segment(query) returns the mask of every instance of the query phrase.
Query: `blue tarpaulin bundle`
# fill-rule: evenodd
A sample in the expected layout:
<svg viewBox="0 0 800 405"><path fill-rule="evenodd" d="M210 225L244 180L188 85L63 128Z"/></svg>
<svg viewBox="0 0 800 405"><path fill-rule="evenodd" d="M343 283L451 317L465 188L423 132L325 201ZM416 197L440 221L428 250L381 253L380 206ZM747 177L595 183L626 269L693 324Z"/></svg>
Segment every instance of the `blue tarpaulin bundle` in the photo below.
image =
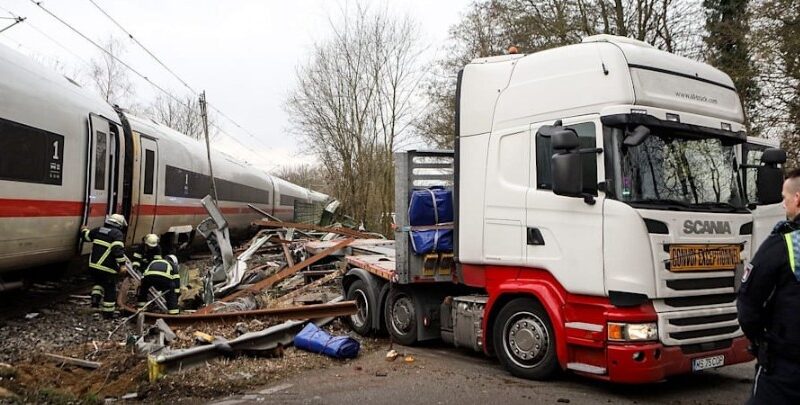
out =
<svg viewBox="0 0 800 405"><path fill-rule="evenodd" d="M339 336L333 337L326 332L318 328L314 323L310 322L294 337L294 343L295 347L312 352L324 354L334 358L353 358L357 357L360 347L359 342L348 336Z"/></svg>
<svg viewBox="0 0 800 405"><path fill-rule="evenodd" d="M435 230L410 231L412 248L416 254L420 255L435 252L453 252L453 229L437 229Z"/></svg>
<svg viewBox="0 0 800 405"><path fill-rule="evenodd" d="M452 191L437 186L425 189L414 190L411 196L408 213L409 217L409 224L412 226L425 226L453 222L453 210Z"/></svg>

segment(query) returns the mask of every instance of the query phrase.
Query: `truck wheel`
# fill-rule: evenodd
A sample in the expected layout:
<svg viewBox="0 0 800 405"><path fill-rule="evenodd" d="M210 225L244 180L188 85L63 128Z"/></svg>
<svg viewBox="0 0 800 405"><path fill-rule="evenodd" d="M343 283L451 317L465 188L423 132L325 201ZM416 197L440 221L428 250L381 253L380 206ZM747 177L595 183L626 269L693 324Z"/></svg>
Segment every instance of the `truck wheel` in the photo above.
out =
<svg viewBox="0 0 800 405"><path fill-rule="evenodd" d="M371 331L371 321L373 308L371 302L375 302L370 297L368 289L362 280L356 280L349 286L346 296L346 300L351 301L355 301L358 309L358 312L346 318L347 322L354 331L363 336L368 335Z"/></svg>
<svg viewBox="0 0 800 405"><path fill-rule="evenodd" d="M535 299L525 298L518 298L511 301L502 308L498 315L493 327L493 339L494 349L502 365L514 375L522 378L539 380L551 377L559 370L555 337L549 317L543 307Z"/></svg>
<svg viewBox="0 0 800 405"><path fill-rule="evenodd" d="M395 341L403 345L411 345L417 342L417 329L415 303L411 294L399 289L394 288L390 290L385 309L387 329Z"/></svg>

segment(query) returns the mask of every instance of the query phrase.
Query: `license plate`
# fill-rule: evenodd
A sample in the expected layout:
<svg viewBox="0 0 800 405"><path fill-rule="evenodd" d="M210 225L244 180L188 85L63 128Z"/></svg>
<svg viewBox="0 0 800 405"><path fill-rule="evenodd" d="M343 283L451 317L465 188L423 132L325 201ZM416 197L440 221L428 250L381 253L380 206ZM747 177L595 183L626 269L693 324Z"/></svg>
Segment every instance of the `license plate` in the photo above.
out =
<svg viewBox="0 0 800 405"><path fill-rule="evenodd" d="M692 362L692 367L693 371L698 371L706 369L720 367L724 365L724 355L719 355L715 356L694 359Z"/></svg>
<svg viewBox="0 0 800 405"><path fill-rule="evenodd" d="M736 266L740 261L740 253L741 249L739 245L672 245L669 247L670 253L670 264L669 269L674 272L693 271L734 270Z"/></svg>

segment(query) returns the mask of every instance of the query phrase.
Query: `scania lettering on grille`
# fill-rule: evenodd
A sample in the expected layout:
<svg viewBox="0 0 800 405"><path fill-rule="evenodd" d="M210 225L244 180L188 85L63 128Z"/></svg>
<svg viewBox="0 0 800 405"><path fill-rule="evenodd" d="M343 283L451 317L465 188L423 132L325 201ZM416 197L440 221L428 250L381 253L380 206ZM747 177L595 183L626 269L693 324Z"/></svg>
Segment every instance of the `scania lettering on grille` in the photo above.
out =
<svg viewBox="0 0 800 405"><path fill-rule="evenodd" d="M729 221L712 221L690 220L685 220L683 231L686 234L731 234L731 227Z"/></svg>

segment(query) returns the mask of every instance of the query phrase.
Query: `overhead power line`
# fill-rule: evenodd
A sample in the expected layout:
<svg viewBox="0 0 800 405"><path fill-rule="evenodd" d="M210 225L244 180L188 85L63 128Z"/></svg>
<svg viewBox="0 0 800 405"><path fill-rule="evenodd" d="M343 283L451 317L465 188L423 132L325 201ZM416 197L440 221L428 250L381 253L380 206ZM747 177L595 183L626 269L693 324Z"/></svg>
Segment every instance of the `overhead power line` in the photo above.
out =
<svg viewBox="0 0 800 405"><path fill-rule="evenodd" d="M197 92L190 86L178 75L167 66L157 57L142 44L128 31L102 8L93 0L87 0L91 3L104 15L111 21L150 56L166 70L186 87L192 94L197 95Z"/></svg>
<svg viewBox="0 0 800 405"><path fill-rule="evenodd" d="M142 79L190 111L194 111L192 108L174 95L160 86L118 57L110 52L67 22L62 19L43 6L41 1L29 0L52 17L84 39ZM225 132L218 126L212 124L215 128L241 146L259 156L267 162L269 159L244 144L235 137ZM209 104L212 109L230 121L236 126L244 131L250 136L257 141L259 141L239 124L223 113L217 108ZM187 86L195 95L198 94L187 85ZM136 41L140 46L144 47ZM153 54L148 51L149 54Z"/></svg>
<svg viewBox="0 0 800 405"><path fill-rule="evenodd" d="M71 54L87 66L91 66L90 62L89 62L70 48L64 45L33 24L30 20L26 19L25 24L32 29L53 43L66 51ZM0 5L0 9L6 12L14 18L18 18L20 16L9 10L1 6Z"/></svg>
<svg viewBox="0 0 800 405"><path fill-rule="evenodd" d="M199 97L199 93L187 83L187 82L171 69L152 52L137 39L115 19L99 5L93 0L87 0L91 3L104 15L150 56L194 95ZM207 106L226 119L257 142L262 143L252 132L248 130L236 121L223 112L212 103L206 102Z"/></svg>

